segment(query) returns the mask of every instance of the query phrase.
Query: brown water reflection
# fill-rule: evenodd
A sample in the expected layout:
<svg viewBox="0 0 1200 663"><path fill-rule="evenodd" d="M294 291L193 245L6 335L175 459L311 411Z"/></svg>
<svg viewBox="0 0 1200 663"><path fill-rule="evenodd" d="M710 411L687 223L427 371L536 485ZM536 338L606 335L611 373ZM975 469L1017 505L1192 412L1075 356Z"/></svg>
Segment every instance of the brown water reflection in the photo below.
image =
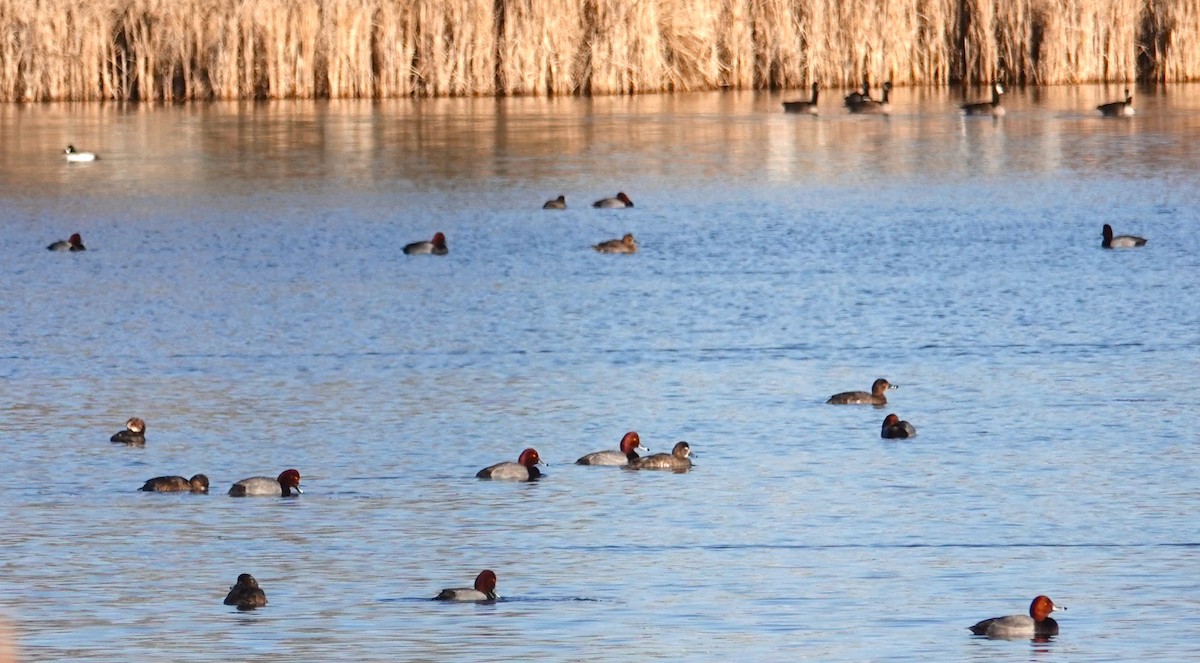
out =
<svg viewBox="0 0 1200 663"><path fill-rule="evenodd" d="M582 181L623 182L645 176L783 181L801 178L830 182L928 174L947 176L1057 171L1150 173L1165 166L1197 161L1197 142L1180 138L1200 131L1200 89L1200 85L1135 91L1136 118L1104 119L1093 108L1121 93L1113 86L1056 87L1013 90L1003 99L1009 115L1001 119L963 118L957 113L962 91L920 88L896 90L890 118L850 116L839 106L839 95L829 94L819 117L783 115L778 102L795 95L738 92L583 99L466 99L188 104L175 106L99 104L6 105L0 108L0 131L5 138L0 160L6 192L70 190L180 194L228 181L236 188L264 176L298 187L450 189L472 180L509 181L537 178L578 186ZM67 141L102 155L100 163L66 165L59 154Z"/></svg>

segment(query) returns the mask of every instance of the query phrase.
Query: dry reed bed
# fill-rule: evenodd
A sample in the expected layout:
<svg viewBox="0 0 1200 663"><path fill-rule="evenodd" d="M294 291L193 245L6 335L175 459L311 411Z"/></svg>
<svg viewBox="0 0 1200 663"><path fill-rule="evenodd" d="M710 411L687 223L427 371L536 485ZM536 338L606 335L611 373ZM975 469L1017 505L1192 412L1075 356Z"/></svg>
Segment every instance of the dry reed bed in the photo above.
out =
<svg viewBox="0 0 1200 663"><path fill-rule="evenodd" d="M0 101L272 98L607 94L723 88L800 87L813 80L835 88L852 87L865 76L905 84L979 83L994 79L1037 84L1146 80L1173 82L1200 78L1200 0L88 0L0 0Z"/></svg>

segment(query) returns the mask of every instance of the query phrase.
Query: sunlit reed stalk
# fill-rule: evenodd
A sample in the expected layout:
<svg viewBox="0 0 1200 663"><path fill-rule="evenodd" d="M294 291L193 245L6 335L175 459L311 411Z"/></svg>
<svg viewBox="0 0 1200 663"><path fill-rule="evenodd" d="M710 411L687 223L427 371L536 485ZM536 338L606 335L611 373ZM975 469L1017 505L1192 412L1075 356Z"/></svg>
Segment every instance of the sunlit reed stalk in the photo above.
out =
<svg viewBox="0 0 1200 663"><path fill-rule="evenodd" d="M855 88L868 76L876 88L888 79L899 85L979 84L993 80L1035 84L1192 80L1200 78L1200 0L88 0L0 0L0 101L141 100L516 95L625 94L660 91L802 87L814 81L836 90Z"/></svg>

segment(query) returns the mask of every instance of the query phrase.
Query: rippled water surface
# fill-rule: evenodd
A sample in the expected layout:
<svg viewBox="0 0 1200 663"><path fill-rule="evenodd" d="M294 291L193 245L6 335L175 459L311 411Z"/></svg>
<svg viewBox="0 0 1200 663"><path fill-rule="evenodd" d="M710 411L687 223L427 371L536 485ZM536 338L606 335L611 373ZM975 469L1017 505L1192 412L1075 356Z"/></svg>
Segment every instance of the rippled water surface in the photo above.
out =
<svg viewBox="0 0 1200 663"><path fill-rule="evenodd" d="M143 106L41 105L0 107L0 426L6 458L0 478L0 610L13 625L23 660L204 660L271 656L287 660L1194 660L1200 657L1197 398L1190 386L1200 371L1199 88L1136 91L1139 116L1109 121L1090 110L1120 90L1086 87L1013 92L1002 121L958 117L959 91L897 90L891 118L845 116L831 96L820 118L783 115L779 101L807 95L713 94L582 100L464 100ZM687 439L698 456L690 474L574 466L574 458L615 445L631 429L656 453ZM974 639L965 628L983 617L1022 612L1040 592L1065 605L1061 636L1041 643ZM299 468L306 494L296 499L232 499L223 494L234 480ZM533 446L550 465L535 484L483 483L473 473ZM489 605L431 603L441 587L468 585L481 568L496 570L502 601ZM825 405L831 392L866 388L879 376L899 384L886 409ZM209 496L137 493L148 477L203 472L213 480ZM258 577L271 604L246 614L221 604L227 588L242 571ZM107 442L131 415L147 419L147 446L131 449ZM448 238L448 257L404 256L399 247L442 230ZM879 422L891 411L914 423L920 436L906 442L879 439ZM1150 238L1139 250L1102 251L1100 226ZM636 256L597 255L589 246L631 231L642 248ZM637 203L633 210L593 210L587 203L622 190ZM101 153L97 163L67 165L60 151L68 143ZM43 246L80 231L87 253L50 253ZM545 213L540 204L561 193L571 209Z"/></svg>

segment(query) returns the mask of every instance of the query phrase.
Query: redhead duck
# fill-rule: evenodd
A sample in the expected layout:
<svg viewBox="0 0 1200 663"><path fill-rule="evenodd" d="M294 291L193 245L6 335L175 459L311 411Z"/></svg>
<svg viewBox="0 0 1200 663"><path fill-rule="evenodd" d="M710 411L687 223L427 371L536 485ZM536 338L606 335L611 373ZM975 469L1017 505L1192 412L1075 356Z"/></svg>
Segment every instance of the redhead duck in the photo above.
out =
<svg viewBox="0 0 1200 663"><path fill-rule="evenodd" d="M126 429L119 431L110 437L110 442L125 444L131 446L144 446L145 442L145 423L141 418L134 417L127 420L126 425Z"/></svg>
<svg viewBox="0 0 1200 663"><path fill-rule="evenodd" d="M1125 90L1125 99L1122 101L1116 101L1100 105L1095 108L1104 116L1109 117L1129 117L1135 115L1133 103L1133 98L1128 87Z"/></svg>
<svg viewBox="0 0 1200 663"><path fill-rule="evenodd" d="M807 114L818 115L818 107L819 85L817 82L813 82L811 86L812 92L810 101L797 101L783 102L782 105L785 113Z"/></svg>
<svg viewBox="0 0 1200 663"><path fill-rule="evenodd" d="M408 255L445 255L449 252L443 232L436 232L431 241L419 241L408 244L403 248L403 252Z"/></svg>
<svg viewBox="0 0 1200 663"><path fill-rule="evenodd" d="M257 581L250 574L244 573L238 576L236 584L232 586L224 601L224 605L235 605L240 610L252 610L256 608L265 606L268 602L264 592L260 587Z"/></svg>
<svg viewBox="0 0 1200 663"><path fill-rule="evenodd" d="M687 442L682 441L675 444L670 454L660 453L630 461L629 467L633 469L670 470L677 472L684 472L691 468L693 464L690 458L691 450Z"/></svg>
<svg viewBox="0 0 1200 663"><path fill-rule="evenodd" d="M980 102L961 105L964 114L971 116L988 116L999 117L1005 115L1005 110L1001 103L1001 96L1004 92L1004 88L997 82L992 85L992 98L990 102Z"/></svg>
<svg viewBox="0 0 1200 663"><path fill-rule="evenodd" d="M498 480L527 481L535 480L542 476L541 471L535 466L539 464L546 465L541 460L537 451L530 447L521 452L517 462L502 462L483 469L476 474L476 478Z"/></svg>
<svg viewBox="0 0 1200 663"><path fill-rule="evenodd" d="M593 246L594 250L601 253L614 254L632 254L637 252L637 244L635 239L632 234L627 233L620 239L615 239L602 242Z"/></svg>
<svg viewBox="0 0 1200 663"><path fill-rule="evenodd" d="M96 154L89 152L79 152L73 145L69 145L65 148L64 153L68 162L88 162L97 160L98 158Z"/></svg>
<svg viewBox="0 0 1200 663"><path fill-rule="evenodd" d="M227 495L238 497L249 496L262 496L287 497L292 496L292 490L297 494L303 494L299 486L301 479L300 473L294 469L287 469L276 478L265 477L261 476L244 479L234 483Z"/></svg>
<svg viewBox="0 0 1200 663"><path fill-rule="evenodd" d="M203 474L195 474L190 480L180 476L162 476L147 480L139 490L149 492L182 492L209 493L209 478Z"/></svg>
<svg viewBox="0 0 1200 663"><path fill-rule="evenodd" d="M632 201L624 192L620 192L614 197L601 199L594 202L592 207L599 208L631 208L635 206Z"/></svg>
<svg viewBox="0 0 1200 663"><path fill-rule="evenodd" d="M641 445L639 435L632 431L625 434L619 445L620 451L606 450L588 454L578 459L575 464L584 465L624 466L639 459L638 450L645 452L649 450Z"/></svg>
<svg viewBox="0 0 1200 663"><path fill-rule="evenodd" d="M68 240L62 240L56 241L46 247L52 251L85 251L86 248L82 242L80 234L76 233L70 236Z"/></svg>
<svg viewBox="0 0 1200 663"><path fill-rule="evenodd" d="M560 195L555 199L544 202L543 209L554 210L561 210L567 208L565 197L564 195Z"/></svg>
<svg viewBox="0 0 1200 663"><path fill-rule="evenodd" d="M848 103L849 112L855 114L889 114L890 110L889 97L892 86L890 81L883 85L883 95L881 100L873 100L869 98L863 98L856 102Z"/></svg>
<svg viewBox="0 0 1200 663"><path fill-rule="evenodd" d="M887 404L885 392L889 389L894 389L899 386L891 384L885 379L880 378L874 381L871 392L855 391L838 393L830 397L826 402L830 404L870 404L880 406Z"/></svg>
<svg viewBox="0 0 1200 663"><path fill-rule="evenodd" d="M1056 605L1047 596L1041 595L1032 600L1029 610L1029 615L1011 615L983 620L968 628L976 635L999 638L1020 638L1057 635L1060 631L1056 621L1048 616L1053 611L1066 609L1065 607Z"/></svg>
<svg viewBox="0 0 1200 663"><path fill-rule="evenodd" d="M1146 238L1128 235L1124 235L1114 236L1112 228L1109 224L1104 224L1102 230L1102 248L1110 249L1117 248L1130 248L1144 246L1147 242Z"/></svg>
<svg viewBox="0 0 1200 663"><path fill-rule="evenodd" d="M497 580L496 574L490 570L485 570L479 573L475 580L473 588L451 588L443 589L433 600L469 602L492 601L497 600L496 588Z"/></svg>
<svg viewBox="0 0 1200 663"><path fill-rule="evenodd" d="M882 424L881 437L888 439L902 439L916 436L916 429L907 421L900 420L898 416L894 413L886 416Z"/></svg>

